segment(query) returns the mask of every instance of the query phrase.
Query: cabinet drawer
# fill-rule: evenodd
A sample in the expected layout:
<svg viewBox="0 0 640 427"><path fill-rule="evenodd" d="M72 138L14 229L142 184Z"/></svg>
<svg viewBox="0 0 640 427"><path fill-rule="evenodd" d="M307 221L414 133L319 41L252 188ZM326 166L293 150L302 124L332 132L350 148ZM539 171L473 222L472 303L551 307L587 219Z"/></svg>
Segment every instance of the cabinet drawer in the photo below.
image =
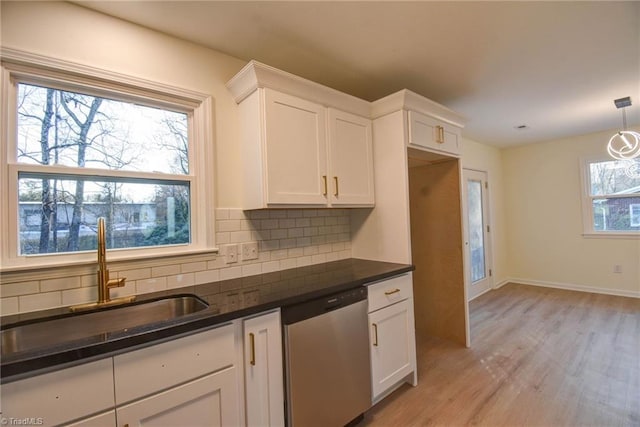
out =
<svg viewBox="0 0 640 427"><path fill-rule="evenodd" d="M417 148L426 148L458 155L460 151L459 141L460 137L460 129L423 114L412 111L408 111L409 144Z"/></svg>
<svg viewBox="0 0 640 427"><path fill-rule="evenodd" d="M412 275L410 273L391 278L368 286L368 311L369 313L392 304L412 297L413 293L412 280Z"/></svg>
<svg viewBox="0 0 640 427"><path fill-rule="evenodd" d="M142 397L207 374L233 365L235 356L234 349L234 325L228 325L120 355L114 357L114 371L116 404L121 404Z"/></svg>
<svg viewBox="0 0 640 427"><path fill-rule="evenodd" d="M105 359L5 384L1 385L2 403L2 420L31 418L42 419L43 425L50 426L61 424L107 410L114 407L113 388L113 373L112 358Z"/></svg>

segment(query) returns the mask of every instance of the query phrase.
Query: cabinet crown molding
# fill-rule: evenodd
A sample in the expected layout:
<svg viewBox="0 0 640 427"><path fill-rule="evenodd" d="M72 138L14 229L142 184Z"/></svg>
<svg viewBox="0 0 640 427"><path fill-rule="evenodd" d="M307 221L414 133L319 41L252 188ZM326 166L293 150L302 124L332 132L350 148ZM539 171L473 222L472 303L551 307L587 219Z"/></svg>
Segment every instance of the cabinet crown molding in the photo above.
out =
<svg viewBox="0 0 640 427"><path fill-rule="evenodd" d="M468 119L444 106L407 89L404 89L375 101L371 103L371 118L374 119L399 110L409 110L416 111L457 127L463 128Z"/></svg>
<svg viewBox="0 0 640 427"><path fill-rule="evenodd" d="M367 101L295 75L275 68L252 59L248 64L233 77L226 85L238 104L259 88L268 88L315 102L327 107L335 108L364 117L370 117L371 111L371 104Z"/></svg>

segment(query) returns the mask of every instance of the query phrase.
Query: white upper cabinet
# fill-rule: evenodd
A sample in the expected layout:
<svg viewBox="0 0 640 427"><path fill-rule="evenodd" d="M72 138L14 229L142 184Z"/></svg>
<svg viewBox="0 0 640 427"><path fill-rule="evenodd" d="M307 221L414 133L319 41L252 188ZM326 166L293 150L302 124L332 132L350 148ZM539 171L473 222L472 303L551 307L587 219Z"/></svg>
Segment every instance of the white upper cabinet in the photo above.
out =
<svg viewBox="0 0 640 427"><path fill-rule="evenodd" d="M362 117L331 108L329 108L328 118L329 138L330 192L329 196L331 205L366 205L373 206L374 200L373 152L372 141L372 126L370 120Z"/></svg>
<svg viewBox="0 0 640 427"><path fill-rule="evenodd" d="M461 135L460 128L453 126L426 115L413 111L408 111L409 145L419 149L424 148L448 153L456 155L460 155L460 139Z"/></svg>
<svg viewBox="0 0 640 427"><path fill-rule="evenodd" d="M457 113L444 106L406 89L397 92L372 103L372 118L377 119L402 109L404 115L403 132L406 146L412 148L457 158L461 155L462 141L461 135L466 119Z"/></svg>
<svg viewBox="0 0 640 427"><path fill-rule="evenodd" d="M327 178L326 114L323 106L269 89L264 89L264 113L265 143L263 148L265 156L264 168L266 184L266 204L297 204L320 205L327 204L325 182ZM256 181L261 178L256 176Z"/></svg>
<svg viewBox="0 0 640 427"><path fill-rule="evenodd" d="M251 60L227 85L239 105L243 171L243 209L290 207L366 207L374 204L372 139L370 113L371 103Z"/></svg>

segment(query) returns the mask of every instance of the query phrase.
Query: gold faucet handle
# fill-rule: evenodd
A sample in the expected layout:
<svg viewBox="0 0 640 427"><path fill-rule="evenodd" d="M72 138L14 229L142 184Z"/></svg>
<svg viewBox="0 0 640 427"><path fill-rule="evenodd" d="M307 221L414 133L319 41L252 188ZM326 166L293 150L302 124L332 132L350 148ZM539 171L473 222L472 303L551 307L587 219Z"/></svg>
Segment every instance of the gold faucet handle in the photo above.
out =
<svg viewBox="0 0 640 427"><path fill-rule="evenodd" d="M106 285L108 289L113 288L124 287L126 278L121 278L117 279L112 279L108 281Z"/></svg>

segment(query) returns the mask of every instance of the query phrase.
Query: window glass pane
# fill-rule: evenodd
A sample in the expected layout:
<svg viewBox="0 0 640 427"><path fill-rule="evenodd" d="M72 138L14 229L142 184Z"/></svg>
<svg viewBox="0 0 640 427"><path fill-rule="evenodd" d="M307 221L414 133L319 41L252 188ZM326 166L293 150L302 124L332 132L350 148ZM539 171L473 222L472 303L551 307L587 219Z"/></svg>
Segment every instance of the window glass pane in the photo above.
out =
<svg viewBox="0 0 640 427"><path fill-rule="evenodd" d="M485 259L484 234L482 196L482 183L478 181L467 180L468 208L469 240L471 259L471 281L475 282L486 277Z"/></svg>
<svg viewBox="0 0 640 427"><path fill-rule="evenodd" d="M179 174L189 174L188 153L188 125L187 114L139 105L116 100L20 83L18 89L17 143L18 147L17 159L19 163L50 165Z"/></svg>
<svg viewBox="0 0 640 427"><path fill-rule="evenodd" d="M640 194L640 174L636 172L640 170L640 159L625 161L613 161L595 162L589 164L590 180L590 191L592 196L598 196L620 194Z"/></svg>
<svg viewBox="0 0 640 427"><path fill-rule="evenodd" d="M96 181L90 180L53 179L49 177L36 177L29 174L21 174L19 180L19 233L20 251L21 255L93 250L97 249L97 219L103 216L106 220L107 248L130 248L190 243L189 199L189 183L164 184Z"/></svg>
<svg viewBox="0 0 640 427"><path fill-rule="evenodd" d="M613 198L609 199L603 198L594 199L592 203L593 209L594 231L640 231L640 197L629 197L627 198Z"/></svg>

